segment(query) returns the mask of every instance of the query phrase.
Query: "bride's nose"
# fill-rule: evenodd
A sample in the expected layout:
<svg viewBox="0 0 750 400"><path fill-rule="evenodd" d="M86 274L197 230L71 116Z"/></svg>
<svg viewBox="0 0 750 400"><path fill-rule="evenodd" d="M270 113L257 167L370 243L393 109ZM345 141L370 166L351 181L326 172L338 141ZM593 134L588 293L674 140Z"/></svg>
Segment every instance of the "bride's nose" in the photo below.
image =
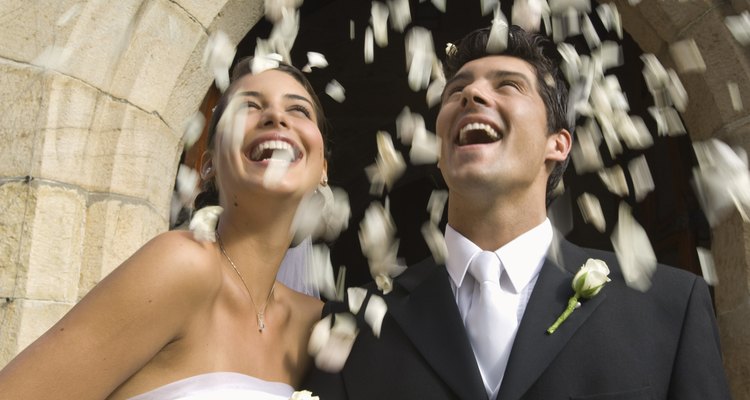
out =
<svg viewBox="0 0 750 400"><path fill-rule="evenodd" d="M263 113L259 122L262 127L279 127L288 128L288 124L285 113L277 107L271 106L265 108Z"/></svg>

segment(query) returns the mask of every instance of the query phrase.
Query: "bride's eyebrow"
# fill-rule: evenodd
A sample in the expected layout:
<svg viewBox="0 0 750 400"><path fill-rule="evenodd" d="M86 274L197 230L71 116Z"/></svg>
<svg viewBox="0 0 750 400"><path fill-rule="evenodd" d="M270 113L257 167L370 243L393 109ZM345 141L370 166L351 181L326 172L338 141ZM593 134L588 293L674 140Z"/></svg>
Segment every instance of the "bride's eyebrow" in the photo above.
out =
<svg viewBox="0 0 750 400"><path fill-rule="evenodd" d="M296 94L291 93L289 94L285 94L283 97L288 99L305 101L311 105L313 105L311 101L307 98L303 96ZM243 91L236 94L239 96L246 96L260 98L265 98L260 92L254 91Z"/></svg>

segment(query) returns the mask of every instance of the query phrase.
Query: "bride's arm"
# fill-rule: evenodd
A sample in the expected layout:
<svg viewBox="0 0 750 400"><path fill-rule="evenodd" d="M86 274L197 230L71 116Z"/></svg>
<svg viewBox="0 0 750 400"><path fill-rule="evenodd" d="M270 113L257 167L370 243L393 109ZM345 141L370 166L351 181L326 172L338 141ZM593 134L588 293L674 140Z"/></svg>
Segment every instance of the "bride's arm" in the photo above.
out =
<svg viewBox="0 0 750 400"><path fill-rule="evenodd" d="M22 399L26 400L59 398L82 399L103 399L150 360L163 346L179 336L192 312L206 301L220 285L220 276L210 262L211 252L208 247L193 240L189 232L167 232L149 242L102 281L57 323L0 371L0 392L4 399Z"/></svg>

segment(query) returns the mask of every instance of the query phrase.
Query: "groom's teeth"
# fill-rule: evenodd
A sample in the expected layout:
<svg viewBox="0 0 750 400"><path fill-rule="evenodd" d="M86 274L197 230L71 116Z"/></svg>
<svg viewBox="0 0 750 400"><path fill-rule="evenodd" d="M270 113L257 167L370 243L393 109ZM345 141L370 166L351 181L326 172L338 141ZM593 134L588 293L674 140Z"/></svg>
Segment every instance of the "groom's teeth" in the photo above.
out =
<svg viewBox="0 0 750 400"><path fill-rule="evenodd" d="M466 134L471 131L481 131L485 132L490 139L494 141L500 139L500 135L498 134L496 130L489 125L484 123L470 123L463 127L459 132L459 143L463 144L466 140Z"/></svg>

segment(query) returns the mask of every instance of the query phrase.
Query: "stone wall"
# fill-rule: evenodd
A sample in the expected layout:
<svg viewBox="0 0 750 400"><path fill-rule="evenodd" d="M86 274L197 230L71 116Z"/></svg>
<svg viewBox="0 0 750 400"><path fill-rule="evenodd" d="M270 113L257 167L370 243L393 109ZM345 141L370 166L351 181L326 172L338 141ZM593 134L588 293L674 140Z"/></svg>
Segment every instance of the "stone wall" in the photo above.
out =
<svg viewBox="0 0 750 400"><path fill-rule="evenodd" d="M213 79L202 65L203 52L210 33L222 29L236 44L262 15L262 0L199 1L195 0L49 1L32 2L11 0L0 3L0 110L0 239L0 366L4 364L47 329L104 276L153 236L167 229L171 195L182 146L181 138L185 122L197 109Z"/></svg>
<svg viewBox="0 0 750 400"><path fill-rule="evenodd" d="M207 38L215 30L223 30L236 44L263 14L261 0L142 0L36 1L6 0L0 3L0 132L0 334L0 366L4 364L49 327L106 274L157 233L167 229L171 191L182 146L181 139L184 123L200 104L212 80L201 61ZM616 0L625 28L646 52L655 53L666 67L673 67L668 45L684 38L695 38L707 64L706 73L680 76L691 99L683 118L693 141L716 137L750 151L749 127L750 85L748 49L739 45L724 26L724 17L746 11L748 3L741 0L644 0L632 7L627 0ZM750 398L750 227L738 214L714 229L713 248L720 283L716 290L716 304L727 369L735 400ZM726 81L738 83L746 109L733 111Z"/></svg>

